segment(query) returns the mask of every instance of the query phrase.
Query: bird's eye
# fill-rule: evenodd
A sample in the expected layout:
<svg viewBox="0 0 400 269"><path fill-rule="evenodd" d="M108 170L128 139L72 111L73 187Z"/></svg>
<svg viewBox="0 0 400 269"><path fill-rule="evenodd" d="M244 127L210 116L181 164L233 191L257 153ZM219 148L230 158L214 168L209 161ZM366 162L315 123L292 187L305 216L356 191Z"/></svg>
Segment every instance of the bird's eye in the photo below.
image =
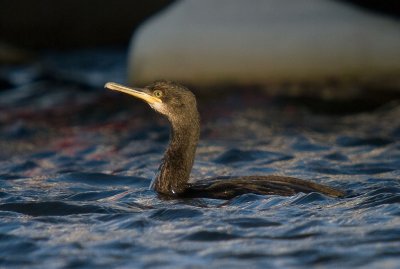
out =
<svg viewBox="0 0 400 269"><path fill-rule="evenodd" d="M163 92L159 90L155 90L153 93L154 96L159 98L163 96Z"/></svg>

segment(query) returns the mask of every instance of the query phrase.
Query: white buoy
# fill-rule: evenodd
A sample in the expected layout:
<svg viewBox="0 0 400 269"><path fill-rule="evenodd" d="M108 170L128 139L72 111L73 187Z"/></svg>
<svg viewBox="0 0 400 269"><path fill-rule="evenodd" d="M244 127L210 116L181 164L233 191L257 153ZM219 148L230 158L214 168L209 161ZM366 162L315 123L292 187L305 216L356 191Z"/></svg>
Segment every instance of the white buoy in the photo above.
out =
<svg viewBox="0 0 400 269"><path fill-rule="evenodd" d="M143 24L135 34L131 42L128 73L129 82L135 85L142 85L158 79L174 80L193 85L207 86L225 84L265 84L282 82L321 81L328 79L336 79L367 80L387 78L400 80L400 22L393 19L367 12L342 2L322 0L299 0L293 1L271 0L185 0L177 2L158 15Z"/></svg>

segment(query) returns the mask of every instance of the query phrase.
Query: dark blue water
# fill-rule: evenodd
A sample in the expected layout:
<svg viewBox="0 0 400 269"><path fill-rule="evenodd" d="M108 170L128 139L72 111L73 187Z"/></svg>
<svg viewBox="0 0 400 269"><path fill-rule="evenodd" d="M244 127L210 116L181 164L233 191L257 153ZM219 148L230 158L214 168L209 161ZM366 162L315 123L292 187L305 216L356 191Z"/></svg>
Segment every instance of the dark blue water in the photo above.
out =
<svg viewBox="0 0 400 269"><path fill-rule="evenodd" d="M400 104L393 103L377 110L341 116L315 113L299 105L289 105L256 93L234 93L217 103L213 97L199 101L202 118L202 136L192 178L203 178L218 175L280 174L312 180L346 190L347 198L334 199L316 193L295 195L291 197L243 195L228 201L207 199L163 200L147 188L157 168L168 140L168 124L145 105L128 97L106 93L99 87L58 76L38 76L29 83L1 90L0 98L0 267L9 268L304 268L400 268Z"/></svg>

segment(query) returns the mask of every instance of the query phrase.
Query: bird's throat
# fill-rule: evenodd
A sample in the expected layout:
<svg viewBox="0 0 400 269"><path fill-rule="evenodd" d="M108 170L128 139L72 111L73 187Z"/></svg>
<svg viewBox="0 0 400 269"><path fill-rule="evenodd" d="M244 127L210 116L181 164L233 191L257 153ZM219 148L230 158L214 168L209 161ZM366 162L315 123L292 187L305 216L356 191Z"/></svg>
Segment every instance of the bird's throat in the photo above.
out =
<svg viewBox="0 0 400 269"><path fill-rule="evenodd" d="M186 188L194 162L196 149L198 143L200 130L198 117L187 123L177 123L171 122L171 134L169 144L164 156L158 172L151 185L151 188L160 193L168 195L178 195L184 192Z"/></svg>

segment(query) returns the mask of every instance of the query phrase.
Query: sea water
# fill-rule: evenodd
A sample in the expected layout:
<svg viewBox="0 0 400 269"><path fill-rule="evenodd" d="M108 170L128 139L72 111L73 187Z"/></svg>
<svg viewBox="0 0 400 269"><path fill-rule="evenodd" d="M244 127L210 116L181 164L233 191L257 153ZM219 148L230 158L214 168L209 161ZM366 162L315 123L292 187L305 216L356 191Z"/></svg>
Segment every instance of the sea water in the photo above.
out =
<svg viewBox="0 0 400 269"><path fill-rule="evenodd" d="M202 132L191 180L224 175L262 175L273 174L297 177L329 185L346 191L346 198L331 198L317 193L299 194L288 197L247 194L226 201L209 199L165 199L147 188L157 169L168 141L169 131L168 122L138 100L106 91L89 83L80 83L57 73L36 76L23 85L4 86L0 98L0 267L9 268L309 268L400 268L400 105L395 102L376 109L347 114L315 113L308 107L275 99L256 91L244 91L200 99L199 108L202 118Z"/></svg>

